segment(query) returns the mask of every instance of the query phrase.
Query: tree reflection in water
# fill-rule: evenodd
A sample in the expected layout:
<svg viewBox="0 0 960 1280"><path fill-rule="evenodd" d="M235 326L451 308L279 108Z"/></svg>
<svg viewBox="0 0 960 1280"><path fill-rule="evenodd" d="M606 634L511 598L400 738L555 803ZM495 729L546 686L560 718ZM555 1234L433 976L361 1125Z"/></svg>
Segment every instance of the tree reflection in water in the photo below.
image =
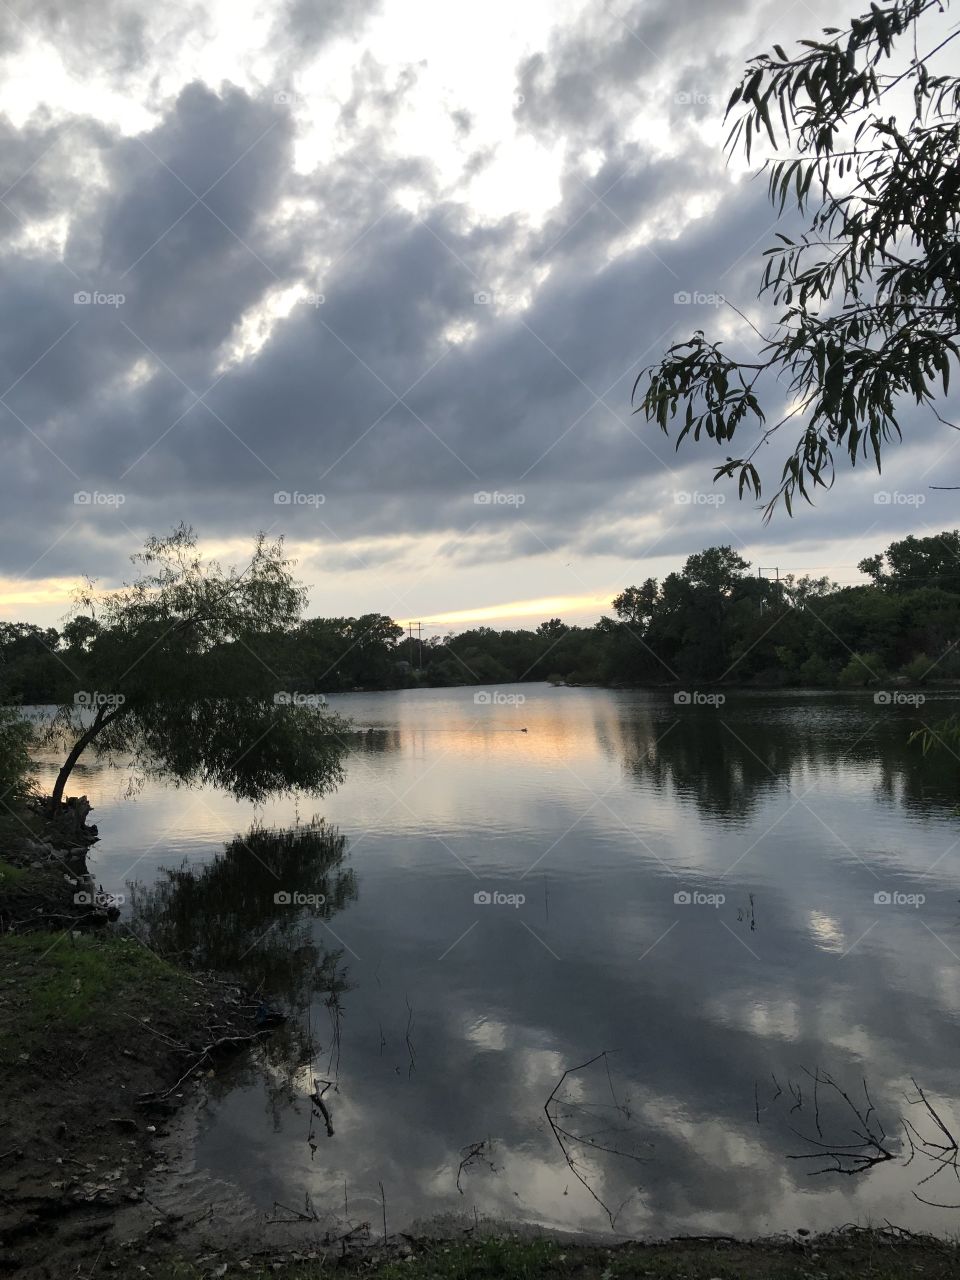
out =
<svg viewBox="0 0 960 1280"><path fill-rule="evenodd" d="M605 743L608 751L620 753L631 775L692 802L703 816L736 824L750 821L761 804L787 787L803 794L817 776L836 777L840 767L872 772L877 800L925 813L938 808L950 811L957 805L957 760L945 751L924 757L920 744L908 739L925 720L916 710L877 708L870 700L759 699L750 700L729 695L725 706L705 709L659 705L621 725L619 741Z"/></svg>
<svg viewBox="0 0 960 1280"><path fill-rule="evenodd" d="M289 1016L287 1023L265 1039L254 1055L244 1055L221 1080L221 1088L249 1084L260 1073L267 1078L268 1101L277 1125L283 1108L314 1089L313 1065L319 1054L327 1055L326 1069L335 1083L338 1070L342 996L351 986L341 950L324 947L320 927L357 896L355 871L343 865L347 849L346 838L319 819L284 830L272 830L255 823L246 835L233 838L211 862L164 869L154 886L128 885L132 913L129 927L152 950L182 965L233 979L267 1006L279 1005ZM330 1013L330 1032L325 1044L316 1039L309 1010L319 998Z"/></svg>

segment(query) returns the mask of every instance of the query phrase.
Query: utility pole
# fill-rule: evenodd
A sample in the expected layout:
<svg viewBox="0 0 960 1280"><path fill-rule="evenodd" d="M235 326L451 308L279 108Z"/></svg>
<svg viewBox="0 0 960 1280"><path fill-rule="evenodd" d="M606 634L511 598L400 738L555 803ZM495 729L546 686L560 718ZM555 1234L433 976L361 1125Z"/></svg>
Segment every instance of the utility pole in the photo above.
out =
<svg viewBox="0 0 960 1280"><path fill-rule="evenodd" d="M763 579L764 574L775 573L775 580L777 585L779 585L779 566L765 567L758 567L758 579ZM761 597L760 602L759 611L762 616L765 602Z"/></svg>
<svg viewBox="0 0 960 1280"><path fill-rule="evenodd" d="M408 651L411 668L413 665L413 659L415 652L413 641L413 626L416 625L418 633L418 644L419 650L418 669L422 671L422 622L414 624L411 621L408 625Z"/></svg>

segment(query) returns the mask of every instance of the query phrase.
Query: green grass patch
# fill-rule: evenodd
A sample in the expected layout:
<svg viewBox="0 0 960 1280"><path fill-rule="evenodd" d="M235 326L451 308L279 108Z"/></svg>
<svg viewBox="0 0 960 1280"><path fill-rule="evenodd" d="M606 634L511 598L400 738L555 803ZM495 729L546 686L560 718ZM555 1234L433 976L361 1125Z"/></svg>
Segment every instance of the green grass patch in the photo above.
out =
<svg viewBox="0 0 960 1280"><path fill-rule="evenodd" d="M16 866L0 858L0 893L5 888L24 883L28 876L27 869Z"/></svg>
<svg viewBox="0 0 960 1280"><path fill-rule="evenodd" d="M15 1062L21 1054L63 1043L63 1037L112 1035L122 1030L129 1032L129 1016L143 1017L181 1009L187 999L194 1000L196 989L184 975L133 940L115 935L102 936L42 933L0 936L0 973L5 1009L0 1036L0 1061Z"/></svg>

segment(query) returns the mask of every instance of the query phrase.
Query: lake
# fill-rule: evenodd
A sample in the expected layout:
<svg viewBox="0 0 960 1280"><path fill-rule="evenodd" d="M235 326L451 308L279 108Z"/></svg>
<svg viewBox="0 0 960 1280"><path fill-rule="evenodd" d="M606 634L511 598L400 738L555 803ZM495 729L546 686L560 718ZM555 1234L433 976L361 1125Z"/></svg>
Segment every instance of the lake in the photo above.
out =
<svg viewBox="0 0 960 1280"><path fill-rule="evenodd" d="M356 723L344 786L321 801L288 799L257 809L210 790L179 791L150 780L131 796L122 762L83 761L68 788L91 797L101 837L89 863L106 890L127 891L127 918L145 940L171 939L194 959L233 955L247 980L295 1010L314 1047L309 1062L293 1032L211 1084L195 1153L196 1175L229 1184L266 1215L277 1204L381 1224L381 1183L392 1229L449 1211L609 1234L758 1233L874 1221L945 1233L956 1230L960 1183L943 1129L960 1134L956 1078L960 984L960 760L906 745L910 730L960 709L955 695L930 694L924 707L876 703L870 694L730 693L723 705L676 705L671 693L506 685L486 704L469 688L341 695L329 704ZM318 837L293 842L282 872L251 825L305 827L316 812L326 823ZM319 1080L334 1135L306 1099ZM187 861L199 888L162 875Z"/></svg>

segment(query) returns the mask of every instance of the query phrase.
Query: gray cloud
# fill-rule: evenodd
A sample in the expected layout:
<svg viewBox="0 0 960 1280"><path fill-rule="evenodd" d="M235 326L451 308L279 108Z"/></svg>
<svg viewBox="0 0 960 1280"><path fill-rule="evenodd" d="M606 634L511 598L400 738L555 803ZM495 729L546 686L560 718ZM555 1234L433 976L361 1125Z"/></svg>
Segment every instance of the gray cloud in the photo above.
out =
<svg viewBox="0 0 960 1280"><path fill-rule="evenodd" d="M203 5L147 6L136 0L9 0L0 13L0 53L15 53L37 37L49 42L71 71L84 75L106 74L121 83L140 74L149 60L175 55L187 40L201 41L206 35L206 14Z"/></svg>
<svg viewBox="0 0 960 1280"><path fill-rule="evenodd" d="M720 157L692 131L701 104L671 102L669 116L688 143L671 155L623 137L645 89L637 51L649 44L667 58L683 45L683 8L663 5L645 12L633 34L598 9L520 69L521 118L546 137L569 141L559 202L538 228L518 214L482 221L443 183L430 156L389 153L384 138L420 74L415 66L393 76L362 51L338 122L339 150L308 173L294 168L298 113L271 93L188 83L145 133L126 137L92 120L2 122L11 226L70 219L63 259L41 243L4 251L0 365L11 484L0 517L5 572L38 574L117 573L136 538L186 518L209 536L234 537L265 526L326 543L347 572L353 539L434 537L451 564L517 561L561 551L587 556L685 555L707 542L782 543L782 528L762 529L752 505L697 506L679 507L676 490L708 491L719 450L674 452L673 442L631 412L630 389L639 370L700 325L713 334L733 320L728 308L675 302L678 292L724 294L743 308L755 297L759 256L774 223L761 183L732 183ZM790 528L793 539L868 534L881 548L915 511L875 505L873 479L824 497L815 519ZM224 371L218 367L245 318L294 284L325 298L295 303L256 351ZM896 483L917 485L949 434L933 420L908 418L911 444L890 455ZM719 36L679 62L678 80L701 94L724 71ZM124 494L119 511L78 509L76 490ZM523 494L523 506L477 506L472 495L490 489ZM124 293L123 306L73 304L80 289ZM278 10L274 40L295 35L306 11ZM575 149L589 140L604 147L599 169L590 177ZM322 493L323 505L274 503L275 492ZM695 9L686 18L723 28L729 17ZM400 187L418 193L419 217L394 199ZM346 33L346 10L333 8L325 31ZM710 213L690 221L689 201L708 199ZM488 163L481 150L466 160L468 169Z"/></svg>

